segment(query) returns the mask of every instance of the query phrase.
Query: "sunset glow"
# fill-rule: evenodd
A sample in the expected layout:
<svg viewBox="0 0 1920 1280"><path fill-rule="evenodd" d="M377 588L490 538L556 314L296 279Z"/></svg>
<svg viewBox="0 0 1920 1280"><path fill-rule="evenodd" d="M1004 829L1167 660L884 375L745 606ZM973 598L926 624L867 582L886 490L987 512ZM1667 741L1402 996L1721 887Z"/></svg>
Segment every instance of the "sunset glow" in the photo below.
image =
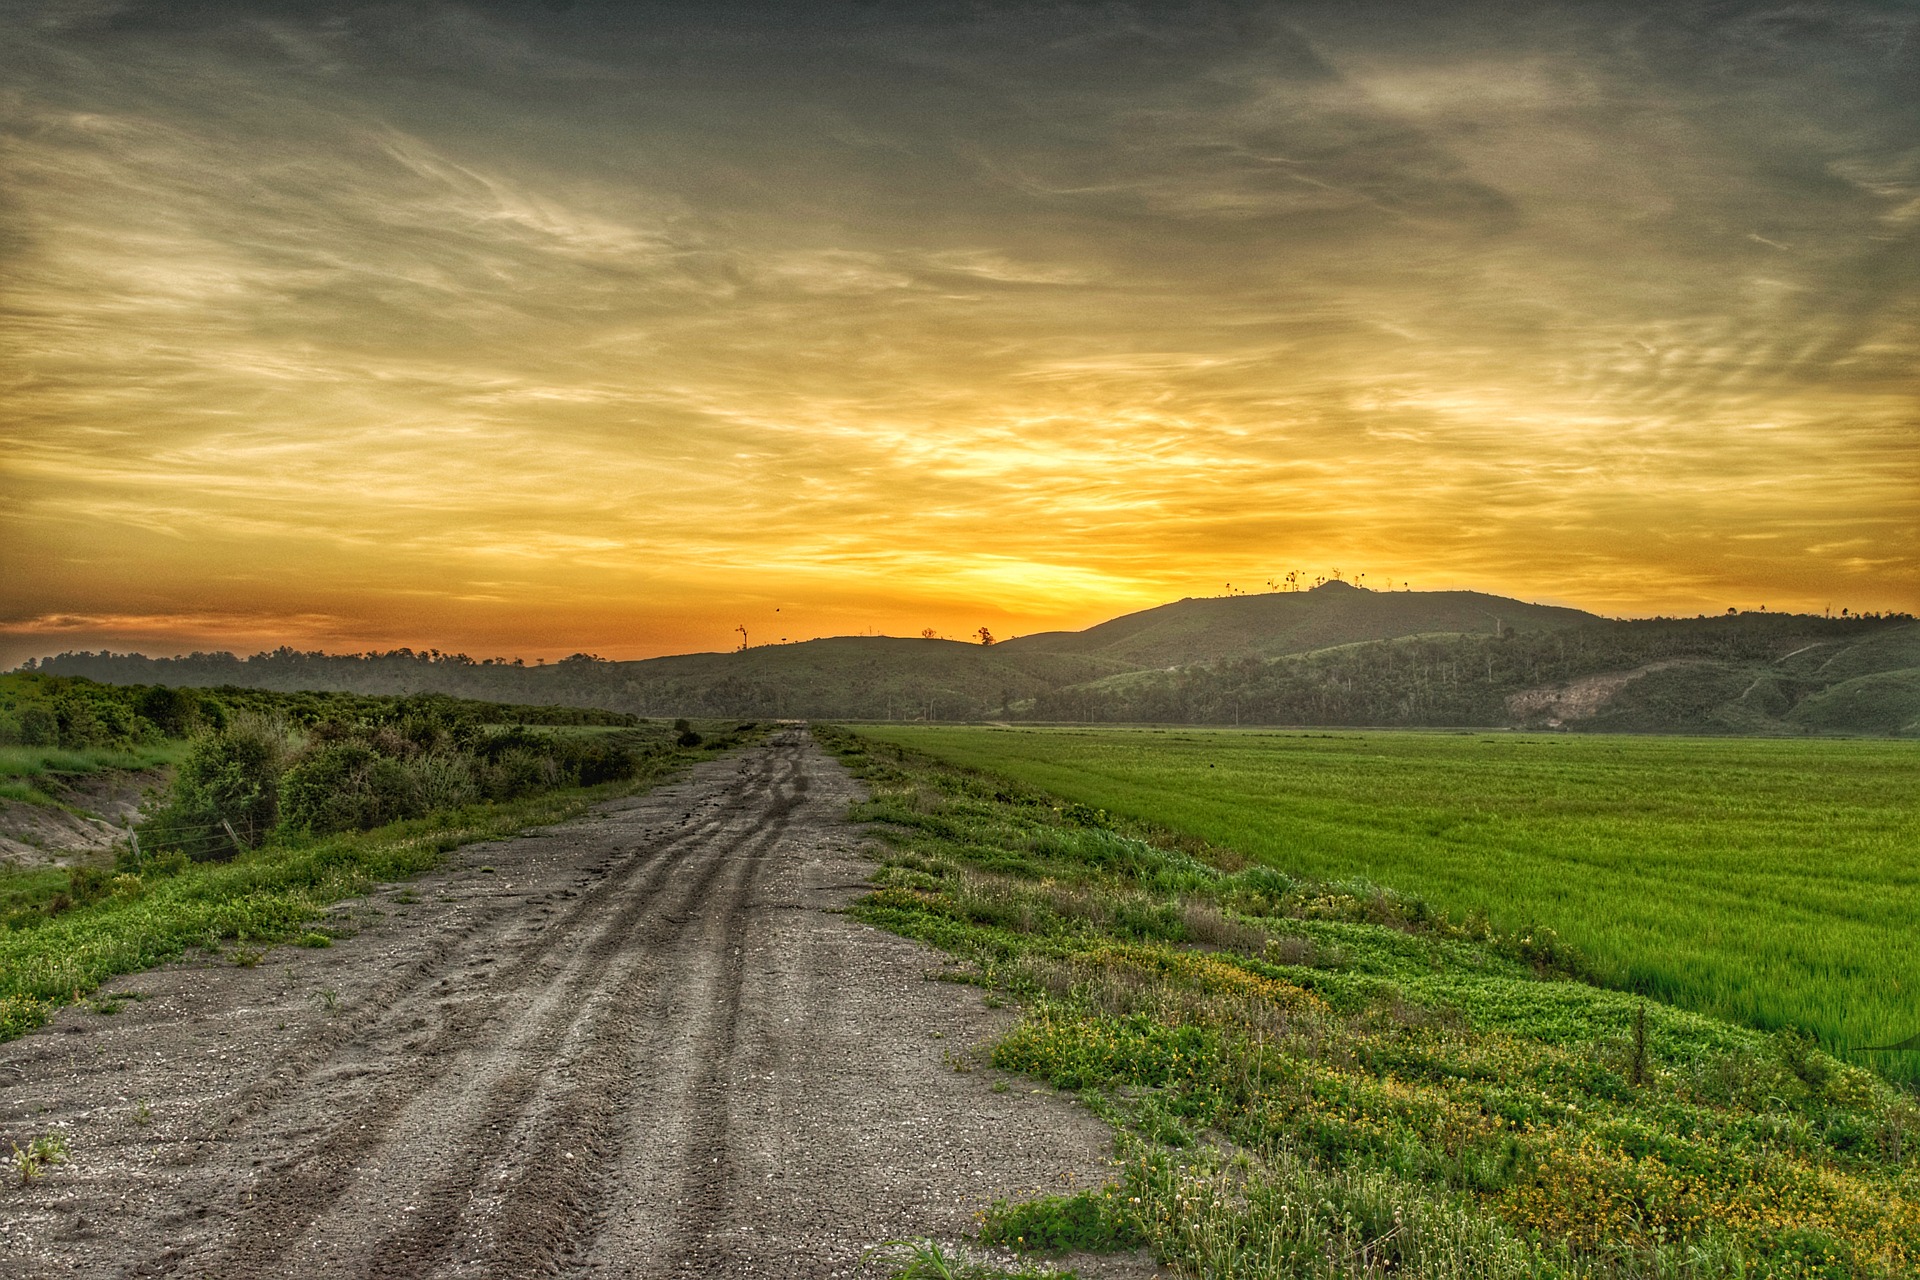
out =
<svg viewBox="0 0 1920 1280"><path fill-rule="evenodd" d="M76 1L6 5L0 81L0 661L74 648L428 647L487 654L640 656L839 633L1023 633L1335 566L1376 586L1469 587L1619 614L1920 607L1920 18L1910 6L1251 6L181 5Z"/></svg>

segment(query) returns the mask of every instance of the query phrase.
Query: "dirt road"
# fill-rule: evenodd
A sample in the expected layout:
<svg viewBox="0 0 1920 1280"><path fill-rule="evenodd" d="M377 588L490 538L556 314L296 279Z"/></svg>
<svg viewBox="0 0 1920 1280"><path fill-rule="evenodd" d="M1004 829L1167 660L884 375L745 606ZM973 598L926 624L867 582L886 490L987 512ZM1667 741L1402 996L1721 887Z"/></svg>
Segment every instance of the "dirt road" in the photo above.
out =
<svg viewBox="0 0 1920 1280"><path fill-rule="evenodd" d="M113 989L133 996L112 1016L75 1007L42 1032L0 1047L0 1134L17 1142L50 1130L65 1134L74 1158L37 1186L0 1190L0 1273L23 1276L403 1277L586 1274L637 1276L848 1276L874 1243L906 1235L961 1236L985 1202L1106 1180L1111 1142L1106 1127L1061 1098L953 1064L1005 1024L974 989L927 979L942 957L833 912L857 893L870 868L844 815L856 784L797 729L559 828L455 852L446 870L341 909L360 933L325 950L278 948L250 969L215 957L119 981Z"/></svg>

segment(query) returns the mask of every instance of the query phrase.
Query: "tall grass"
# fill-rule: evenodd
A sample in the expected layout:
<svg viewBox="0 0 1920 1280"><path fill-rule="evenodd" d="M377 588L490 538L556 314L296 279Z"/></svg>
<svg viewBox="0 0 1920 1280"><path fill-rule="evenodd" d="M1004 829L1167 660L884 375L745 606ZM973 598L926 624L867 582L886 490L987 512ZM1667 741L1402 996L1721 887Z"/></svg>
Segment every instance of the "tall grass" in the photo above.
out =
<svg viewBox="0 0 1920 1280"><path fill-rule="evenodd" d="M1920 1028L1920 873L1920 745L1908 743L1389 733L1015 730L874 727L862 733L1024 782L1101 810L1215 842L1290 873L1329 878L1363 877L1421 897L1457 915L1480 910L1508 931L1543 923L1585 954L1606 982L1765 1028L1801 1027L1838 1052L1901 1041ZM1920 1077L1920 1053L1856 1055L1906 1079Z"/></svg>
<svg viewBox="0 0 1920 1280"><path fill-rule="evenodd" d="M43 804L55 802L44 784L49 775L81 776L109 770L141 770L177 764L189 748L187 743L176 739L119 748L101 747L65 748L50 746L0 746L0 798Z"/></svg>

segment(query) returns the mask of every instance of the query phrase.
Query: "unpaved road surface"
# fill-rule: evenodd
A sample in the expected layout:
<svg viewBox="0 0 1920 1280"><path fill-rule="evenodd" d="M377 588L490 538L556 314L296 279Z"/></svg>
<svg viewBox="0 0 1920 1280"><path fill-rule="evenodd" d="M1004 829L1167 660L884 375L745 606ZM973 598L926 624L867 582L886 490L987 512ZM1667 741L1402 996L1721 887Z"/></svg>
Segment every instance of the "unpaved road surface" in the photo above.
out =
<svg viewBox="0 0 1920 1280"><path fill-rule="evenodd" d="M76 1006L43 1031L0 1047L0 1139L63 1133L74 1158L35 1186L0 1189L0 1273L8 1276L461 1277L586 1274L628 1277L851 1275L875 1243L908 1235L963 1236L987 1202L1104 1182L1112 1171L1108 1129L1068 1101L982 1067L956 1070L1006 1025L975 989L935 980L941 956L835 913L859 892L871 866L844 817L857 785L797 729L559 827L455 852L445 870L342 907L338 921L360 931L328 949L277 948L250 968L213 956L111 984L131 998L111 1016Z"/></svg>

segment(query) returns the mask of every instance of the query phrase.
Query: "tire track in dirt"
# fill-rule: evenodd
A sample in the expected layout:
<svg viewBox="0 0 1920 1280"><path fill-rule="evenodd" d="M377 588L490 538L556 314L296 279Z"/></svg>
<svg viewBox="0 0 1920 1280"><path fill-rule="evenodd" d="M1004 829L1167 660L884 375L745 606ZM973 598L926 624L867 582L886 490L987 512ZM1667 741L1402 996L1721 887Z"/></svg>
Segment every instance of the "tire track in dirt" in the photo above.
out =
<svg viewBox="0 0 1920 1280"><path fill-rule="evenodd" d="M439 976L447 965L484 926L498 924L508 905L495 906L488 918L437 938L427 956L362 997L359 1015L323 1024L272 1076L242 1091L226 1126L230 1127L258 1113L302 1081L344 1044L369 1038L394 1019L394 1008ZM570 904L560 919L548 922L541 939L514 958L497 976L513 982L567 938L575 924L598 911L604 898L621 891L633 876L646 872L652 859L667 856L686 843L712 835L726 822L728 807L756 799L756 788L764 783L765 763L756 760L714 807L714 815L691 829L675 832L642 863L625 857L632 849L615 849L607 867L592 869L569 890ZM535 895L514 895L524 902L539 901Z"/></svg>
<svg viewBox="0 0 1920 1280"><path fill-rule="evenodd" d="M61 1128L79 1156L35 1193L0 1188L0 1275L17 1276L416 1277L454 1280L558 1274L655 1280L721 1275L749 1280L851 1276L874 1243L907 1235L963 1236L985 1203L1104 1180L1110 1131L1087 1115L1028 1088L993 1090L989 1073L958 1074L943 1051L997 1037L1010 1019L968 989L926 980L936 955L841 914L871 867L845 814L861 789L801 731L792 730L564 825L455 853L445 868L353 906L359 936L327 951L284 950L254 969L204 959L139 977L143 998L112 1020L66 1010L46 1032L0 1047L0 1121ZM338 1016L310 999L324 985L344 992ZM1150 1274L1099 1264L1082 1275Z"/></svg>
<svg viewBox="0 0 1920 1280"><path fill-rule="evenodd" d="M729 1142L731 1082L735 1075L745 973L744 947L747 917L737 909L728 914L722 950L724 970L719 998L713 1003L710 1018L710 1050L703 1070L690 1091L694 1108L689 1137L683 1152L679 1226L671 1267L676 1274L712 1274L726 1261L711 1248L715 1228L727 1217L736 1176ZM789 809L803 803L808 787L804 773L797 778Z"/></svg>
<svg viewBox="0 0 1920 1280"><path fill-rule="evenodd" d="M623 963L607 972L591 1001L583 995L564 1035L554 1026L537 1041L558 1044L541 1064L522 1066L490 1094L476 1119L467 1126L459 1160L425 1193L418 1222L375 1246L367 1276L410 1277L445 1259L488 1168L504 1164L521 1171L500 1193L498 1217L483 1232L491 1244L482 1263L489 1275L544 1274L594 1215L597 1188L618 1152L618 1125L612 1125L641 1076L636 1034L657 1008L641 1006L641 998L658 976L667 949L683 942L701 908L718 901L730 923L738 918L755 870L786 831L786 815L777 795L748 843L732 853L711 840L699 852L705 858L682 894L640 933L624 925ZM570 1082L536 1109L539 1091L560 1073ZM715 883L730 871L732 883L715 895ZM497 1136L504 1130L514 1135L503 1153Z"/></svg>
<svg viewBox="0 0 1920 1280"><path fill-rule="evenodd" d="M676 853L720 837L728 828L754 822L754 801L767 794L769 769L759 761L723 794L710 817L639 857L630 856L508 963L495 978L495 990L453 1011L437 1033L407 1047L402 1073L380 1082L372 1098L341 1120L299 1156L282 1163L264 1185L251 1189L241 1229L204 1274L236 1278L271 1275L312 1228L348 1193L411 1104L460 1066L461 1048L481 1036L516 996L538 983L544 994L531 1000L549 1014L529 1029L523 1026L506 1052L526 1053L530 1045L553 1041L570 1012L568 993L594 981L594 969L632 945L631 928L654 904L654 892L677 870ZM362 1042L413 1010L413 1003L401 998L379 1023L353 1038ZM556 972L548 962L563 945L584 941ZM616 904L612 916L586 931L576 927ZM432 977L428 973L405 994L416 994ZM695 896L707 886L703 879L690 887Z"/></svg>

